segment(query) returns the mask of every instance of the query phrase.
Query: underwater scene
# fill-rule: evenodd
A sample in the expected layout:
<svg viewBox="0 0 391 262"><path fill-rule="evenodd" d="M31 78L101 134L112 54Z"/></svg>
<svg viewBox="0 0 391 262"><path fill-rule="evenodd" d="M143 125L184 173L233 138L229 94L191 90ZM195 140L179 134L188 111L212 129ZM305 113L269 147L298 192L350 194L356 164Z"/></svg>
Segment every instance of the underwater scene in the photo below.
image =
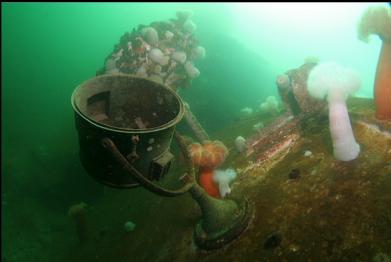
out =
<svg viewBox="0 0 391 262"><path fill-rule="evenodd" d="M3 262L49 262L228 261L391 261L391 6L389 2L367 3L47 3L2 3L2 99L1 257Z"/></svg>

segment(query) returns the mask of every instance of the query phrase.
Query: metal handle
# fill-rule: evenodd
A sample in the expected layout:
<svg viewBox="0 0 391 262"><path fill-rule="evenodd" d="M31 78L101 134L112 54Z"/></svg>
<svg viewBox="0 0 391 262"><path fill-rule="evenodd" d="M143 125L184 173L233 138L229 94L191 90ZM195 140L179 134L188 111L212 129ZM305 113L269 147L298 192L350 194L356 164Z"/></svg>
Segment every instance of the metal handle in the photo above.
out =
<svg viewBox="0 0 391 262"><path fill-rule="evenodd" d="M180 195L188 192L193 185L194 181L186 184L181 188L177 190L167 190L152 182L145 177L131 164L129 162L122 154L118 149L114 142L109 138L105 137L107 138L103 138L101 142L103 147L106 148L121 165L131 176L135 180L141 185L150 191L158 194L163 196L167 196L171 197Z"/></svg>

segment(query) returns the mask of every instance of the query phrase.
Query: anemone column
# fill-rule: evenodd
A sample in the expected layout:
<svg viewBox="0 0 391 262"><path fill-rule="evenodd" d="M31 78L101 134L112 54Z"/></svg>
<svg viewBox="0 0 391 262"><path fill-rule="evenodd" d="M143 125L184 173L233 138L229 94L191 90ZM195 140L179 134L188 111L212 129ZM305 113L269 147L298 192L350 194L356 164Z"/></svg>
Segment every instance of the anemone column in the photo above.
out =
<svg viewBox="0 0 391 262"><path fill-rule="evenodd" d="M333 142L334 156L337 159L343 161L349 161L354 159L360 154L360 146L356 141L352 129L345 99L346 100L348 96L359 89L361 81L357 74L349 69L332 62L320 64L313 68L309 75L307 85L308 90L311 96L320 99L322 99L327 96L327 98L329 109L329 121L331 137Z"/></svg>
<svg viewBox="0 0 391 262"><path fill-rule="evenodd" d="M377 67L377 71L375 81L375 86L374 95L376 107L376 113L375 115L377 119L382 120L391 120L391 38L389 42L383 41L379 59Z"/></svg>
<svg viewBox="0 0 391 262"><path fill-rule="evenodd" d="M384 6L370 6L363 14L358 25L358 37L367 43L369 35L374 34L379 36L382 41L382 45L377 67L374 90L374 97L376 110L375 117L380 120L391 120L391 8Z"/></svg>

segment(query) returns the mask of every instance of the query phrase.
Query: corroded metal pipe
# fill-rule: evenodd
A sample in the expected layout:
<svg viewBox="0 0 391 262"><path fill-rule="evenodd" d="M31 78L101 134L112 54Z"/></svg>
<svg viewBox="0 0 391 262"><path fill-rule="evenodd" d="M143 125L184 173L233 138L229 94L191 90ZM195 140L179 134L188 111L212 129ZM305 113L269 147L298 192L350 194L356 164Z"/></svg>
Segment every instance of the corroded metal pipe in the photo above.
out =
<svg viewBox="0 0 391 262"><path fill-rule="evenodd" d="M207 133L203 128L198 120L191 111L188 104L186 102L185 105L185 111L184 118L196 137L200 142L202 142L206 140L209 140L209 136Z"/></svg>

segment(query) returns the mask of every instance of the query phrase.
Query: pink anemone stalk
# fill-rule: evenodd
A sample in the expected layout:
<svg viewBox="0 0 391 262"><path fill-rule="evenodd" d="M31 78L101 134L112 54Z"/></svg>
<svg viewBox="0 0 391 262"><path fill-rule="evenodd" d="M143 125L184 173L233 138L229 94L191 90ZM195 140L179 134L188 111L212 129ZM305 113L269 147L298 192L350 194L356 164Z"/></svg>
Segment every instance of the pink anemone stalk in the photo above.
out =
<svg viewBox="0 0 391 262"><path fill-rule="evenodd" d="M334 158L343 161L349 161L354 159L360 154L360 147L355 139L351 125L346 103L347 96L359 89L361 82L360 77L351 70L343 67L335 63L330 62L320 64L314 67L310 73L307 82L307 87L310 95L316 98L322 99L327 96L329 111L329 119L330 131L333 143Z"/></svg>

